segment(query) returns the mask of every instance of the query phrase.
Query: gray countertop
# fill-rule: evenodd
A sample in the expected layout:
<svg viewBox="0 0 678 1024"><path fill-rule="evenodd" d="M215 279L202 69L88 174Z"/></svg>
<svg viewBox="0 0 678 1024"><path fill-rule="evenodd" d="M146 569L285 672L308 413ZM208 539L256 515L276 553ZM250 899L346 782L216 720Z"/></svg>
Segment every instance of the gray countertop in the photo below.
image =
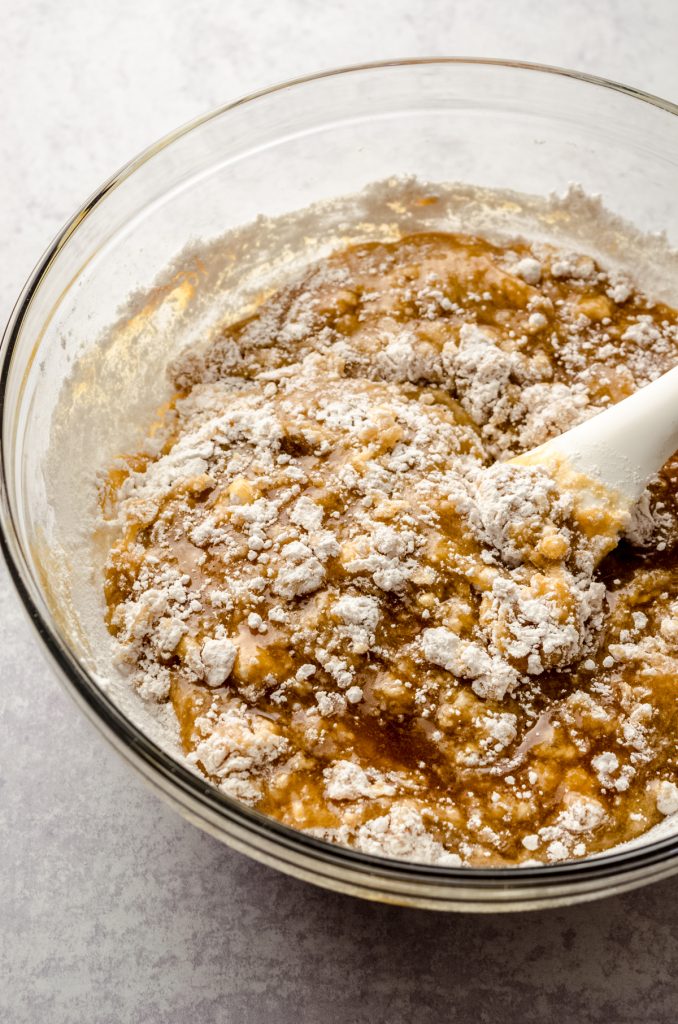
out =
<svg viewBox="0 0 678 1024"><path fill-rule="evenodd" d="M521 916L444 916L370 904L313 889L246 860L190 826L154 798L85 721L47 670L4 569L0 569L0 1022L157 1024L369 1022L584 1022L668 1024L676 1020L678 879L594 905ZM0 67L3 114L0 136L0 311L4 320L34 261L66 218L113 170L163 133L206 109L278 80L334 65L407 55L462 54L508 57L576 67L678 100L678 11L673 0L574 0L558 5L537 0L432 0L420 6L408 0L341 0L323 5L306 0L119 0L100 5L74 0L53 4L30 0L3 9L3 56Z"/></svg>

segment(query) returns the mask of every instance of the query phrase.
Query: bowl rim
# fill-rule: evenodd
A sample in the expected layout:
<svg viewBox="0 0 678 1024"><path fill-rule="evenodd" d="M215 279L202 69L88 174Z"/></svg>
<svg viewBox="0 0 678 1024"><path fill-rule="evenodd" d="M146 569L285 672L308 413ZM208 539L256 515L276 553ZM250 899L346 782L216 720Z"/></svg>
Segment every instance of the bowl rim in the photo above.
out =
<svg viewBox="0 0 678 1024"><path fill-rule="evenodd" d="M582 860L485 868L418 863L365 853L328 842L281 823L232 798L167 753L127 718L80 662L63 639L51 615L45 616L32 596L28 581L33 578L20 541L9 496L6 444L7 389L15 350L28 310L50 268L69 238L104 199L153 157L204 124L246 104L286 90L301 88L322 80L373 71L425 65L479 66L573 79L591 86L615 92L678 116L678 105L645 91L584 72L531 62L479 57L418 57L359 63L296 77L250 93L198 116L154 142L122 166L89 197L58 233L33 269L12 310L0 344L0 548L22 605L65 689L107 739L150 781L158 775L166 785L165 795L177 799L177 790L198 804L206 820L224 819L250 836L256 849L256 839L267 839L281 849L350 871L367 872L373 877L402 883L451 884L489 893L501 890L516 896L535 885L559 887L601 881L607 877L628 876L678 855L678 834L641 845L617 848Z"/></svg>

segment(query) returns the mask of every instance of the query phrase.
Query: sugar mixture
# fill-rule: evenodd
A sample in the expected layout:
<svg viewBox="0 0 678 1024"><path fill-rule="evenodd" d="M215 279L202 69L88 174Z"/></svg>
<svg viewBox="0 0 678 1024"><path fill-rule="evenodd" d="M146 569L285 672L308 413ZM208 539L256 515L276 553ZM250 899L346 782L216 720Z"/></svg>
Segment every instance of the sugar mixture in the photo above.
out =
<svg viewBox="0 0 678 1024"><path fill-rule="evenodd" d="M173 704L188 761L222 791L300 830L370 853L436 864L488 866L579 858L633 838L678 809L676 681L678 677L678 458L668 463L627 519L621 544L611 552L595 522L585 522L545 469L509 465L508 461L623 398L673 366L678 355L678 313L639 294L629 278L603 270L590 257L521 242L502 246L471 236L420 233L392 243L359 244L319 263L170 368L177 397L161 415L145 452L119 460L101 493L104 516L117 530L105 581L109 628L119 643L121 666L145 700Z"/></svg>

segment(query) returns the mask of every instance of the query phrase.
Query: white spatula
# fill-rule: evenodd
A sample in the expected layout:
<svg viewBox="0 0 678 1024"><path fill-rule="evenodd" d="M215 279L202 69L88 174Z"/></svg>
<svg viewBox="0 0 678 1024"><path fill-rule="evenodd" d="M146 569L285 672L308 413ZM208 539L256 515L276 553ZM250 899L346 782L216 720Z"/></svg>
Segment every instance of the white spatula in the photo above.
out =
<svg viewBox="0 0 678 1024"><path fill-rule="evenodd" d="M572 491L578 509L605 510L609 513L607 527L610 541L607 550L615 545L618 534L629 511L641 495L647 483L678 449L678 366L624 400L541 446L511 460L516 465L540 465L552 472L561 488Z"/></svg>

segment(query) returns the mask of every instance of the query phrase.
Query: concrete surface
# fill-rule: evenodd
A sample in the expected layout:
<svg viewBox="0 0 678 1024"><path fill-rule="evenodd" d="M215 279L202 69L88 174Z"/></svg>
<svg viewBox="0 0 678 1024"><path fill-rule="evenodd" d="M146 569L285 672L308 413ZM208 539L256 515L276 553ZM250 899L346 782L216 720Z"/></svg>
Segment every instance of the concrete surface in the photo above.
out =
<svg viewBox="0 0 678 1024"><path fill-rule="evenodd" d="M440 916L372 905L324 893L246 861L181 821L151 796L86 723L47 671L3 569L0 573L0 1015L1 1024L114 1024L210 1024L216 1022L294 1024L424 1024L435 1021L668 1024L676 1020L678 879L596 905L518 917ZM50 238L83 198L135 152L171 128L210 107L277 80L333 65L394 56L444 54L503 56L566 65L609 76L678 101L678 10L674 0L570 0L566 5L534 0L435 0L424 2L345 0L324 4L294 0L181 0L95 4L80 0L2 4L0 171L0 312L4 320L22 283Z"/></svg>

